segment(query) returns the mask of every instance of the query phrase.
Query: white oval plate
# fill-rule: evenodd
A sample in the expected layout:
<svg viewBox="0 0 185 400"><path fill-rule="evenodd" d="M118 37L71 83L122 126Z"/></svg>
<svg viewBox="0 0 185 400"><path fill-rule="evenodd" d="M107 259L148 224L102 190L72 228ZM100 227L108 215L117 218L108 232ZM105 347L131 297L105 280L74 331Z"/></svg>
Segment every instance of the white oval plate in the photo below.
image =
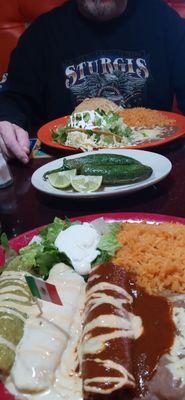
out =
<svg viewBox="0 0 185 400"><path fill-rule="evenodd" d="M31 181L34 187L40 191L45 193L51 195L59 197L76 198L92 198L112 196L121 195L126 195L133 192L143 189L156 183L163 179L168 175L171 170L172 166L171 162L165 157L156 153L140 150L131 150L102 150L96 151L86 152L65 157L65 158L70 159L81 157L84 157L90 154L106 154L110 153L113 154L117 154L132 157L146 165L151 167L153 171L152 175L148 179L132 184L122 185L106 186L102 186L99 190L95 192L85 193L76 192L70 188L63 190L54 188L50 184L48 180L44 180L43 176L46 171L56 169L63 165L63 158L58 159L48 163L44 165L35 171L32 176Z"/></svg>

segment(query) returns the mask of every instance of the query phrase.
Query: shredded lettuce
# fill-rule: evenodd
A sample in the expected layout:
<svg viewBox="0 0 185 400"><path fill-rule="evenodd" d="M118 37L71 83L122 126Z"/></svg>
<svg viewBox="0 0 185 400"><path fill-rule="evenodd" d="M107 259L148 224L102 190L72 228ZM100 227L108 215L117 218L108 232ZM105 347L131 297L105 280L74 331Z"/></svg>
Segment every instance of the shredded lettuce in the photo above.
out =
<svg viewBox="0 0 185 400"><path fill-rule="evenodd" d="M68 220L63 220L57 217L55 217L53 222L49 224L40 231L39 235L45 240L49 242L54 242L60 231L64 230L65 228L68 223ZM68 227L69 225L67 226Z"/></svg>
<svg viewBox="0 0 185 400"><path fill-rule="evenodd" d="M106 250L101 250L100 255L98 255L96 259L92 262L92 267L94 267L94 266L102 264L107 262L110 261L111 257Z"/></svg>
<svg viewBox="0 0 185 400"><path fill-rule="evenodd" d="M121 223L117 222L113 223L107 224L107 227L103 236L102 236L98 245L98 249L102 251L100 252L107 252L108 256L112 257L115 253L121 246L121 245L117 239L116 236L119 231Z"/></svg>
<svg viewBox="0 0 185 400"><path fill-rule="evenodd" d="M67 135L70 130L66 125L66 127L64 126L60 126L55 130L56 129L52 129L51 134L52 132L52 137L55 141L59 143L64 144L67 138Z"/></svg>
<svg viewBox="0 0 185 400"><path fill-rule="evenodd" d="M105 131L110 133L115 134L121 138L130 137L132 129L127 126L123 121L119 114L113 111L106 112L98 108L93 112L93 115L91 115L92 111L85 111L78 113L73 113L70 119L65 127L60 126L56 129L53 129L52 132L53 139L57 142L66 144L75 145L72 143L67 143L71 141L70 136L67 135L70 133L71 128L81 129L82 126L88 136L93 135L93 140L96 144L100 141L101 137L100 133ZM110 137L103 137L103 143L109 146L114 144L114 139ZM98 132L94 129L98 129L99 134L96 133ZM88 128L91 126L91 129Z"/></svg>
<svg viewBox="0 0 185 400"><path fill-rule="evenodd" d="M47 278L49 272L53 265L59 262L65 262L71 266L70 260L66 256L64 253L60 253L54 244L55 240L57 236L62 230L66 229L71 225L79 223L78 221L71 223L69 219L63 220L59 218L55 218L53 222L45 227L40 231L39 235L42 239L41 243L37 243L33 242L24 247L19 250L19 255L15 255L5 263L4 269L9 270L26 271L44 278ZM6 239L5 235L2 235L1 241L7 249L12 250L9 246L8 241L4 239Z"/></svg>
<svg viewBox="0 0 185 400"><path fill-rule="evenodd" d="M45 279L48 277L50 269L57 263L62 262L73 268L70 260L65 253L61 253L55 246L55 240L60 232L75 224L82 224L78 221L72 222L68 219L63 220L59 218L55 218L53 222L42 229L39 234L41 241L39 242L32 242L19 250L19 254L15 253L15 251L11 249L8 243L8 239L4 233L1 237L1 242L5 249L11 256L8 258L3 270L26 271ZM109 261L117 249L121 246L116 237L117 234L120 228L120 223L107 223L102 219L97 219L91 223L101 236L98 246L100 253L96 260L92 263L92 267L99 264Z"/></svg>

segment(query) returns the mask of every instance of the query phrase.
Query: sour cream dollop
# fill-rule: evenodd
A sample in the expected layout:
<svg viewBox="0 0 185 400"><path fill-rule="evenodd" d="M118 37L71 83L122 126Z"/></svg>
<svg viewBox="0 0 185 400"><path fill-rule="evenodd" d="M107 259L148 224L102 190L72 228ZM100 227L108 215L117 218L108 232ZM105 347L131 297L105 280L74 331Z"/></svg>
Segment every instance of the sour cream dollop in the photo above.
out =
<svg viewBox="0 0 185 400"><path fill-rule="evenodd" d="M106 127L106 121L101 114L94 110L85 110L87 111L79 112L75 113L70 116L70 119L69 126L73 128L81 128L83 129L92 130L96 128L101 128ZM100 124L96 125L96 120L98 120ZM88 116L88 120L84 117Z"/></svg>
<svg viewBox="0 0 185 400"><path fill-rule="evenodd" d="M85 275L89 273L91 269L91 262L96 259L96 257L101 253L96 249L100 239L100 236L94 228L90 224L85 222L79 225L74 225L70 227L65 230L60 232L55 241L55 245L60 252L64 252L69 258L75 270L81 275Z"/></svg>

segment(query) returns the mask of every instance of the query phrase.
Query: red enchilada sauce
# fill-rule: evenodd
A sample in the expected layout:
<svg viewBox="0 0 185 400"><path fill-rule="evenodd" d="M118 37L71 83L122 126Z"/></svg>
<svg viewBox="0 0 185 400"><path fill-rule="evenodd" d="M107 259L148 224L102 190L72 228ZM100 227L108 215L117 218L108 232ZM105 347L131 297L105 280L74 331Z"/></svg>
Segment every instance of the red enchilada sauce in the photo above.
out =
<svg viewBox="0 0 185 400"><path fill-rule="evenodd" d="M107 340L100 351L88 353L88 351L84 352L82 367L82 373L84 385L84 400L112 399L132 400L136 396L140 398L147 392L147 383L152 377L156 369L160 357L169 351L173 343L175 334L175 327L172 317L172 306L165 297L152 295L147 294L144 290L136 285L133 278L122 268L111 263L107 263L100 266L91 272L87 287L86 317L84 323L84 327L91 327L84 331L84 338L95 338L101 335L107 335ZM109 334L119 332L120 327L111 326L114 320L117 316L122 317L125 322L128 312L140 317L142 321L143 332L136 340L128 336L121 336L109 338ZM107 317L112 316L110 325L101 326L91 325L93 321L102 316L106 319ZM125 383L115 390L114 378L122 380L124 374L121 367L124 367L128 373L128 378ZM112 304L106 301L98 303L94 306L96 299L100 295L110 296L114 299ZM91 293L91 290L101 283L103 283L103 289L98 289ZM109 284L117 285L118 290L109 289ZM119 300L125 300L121 307L116 305L117 299L119 304ZM120 365L120 370L113 367L113 363ZM107 376L107 382L101 380L104 376ZM122 289L127 293L125 299ZM94 393L93 387L98 388ZM107 364L108 359L111 365ZM98 382L96 378L101 378Z"/></svg>
<svg viewBox="0 0 185 400"><path fill-rule="evenodd" d="M132 279L132 281L130 281L131 291L133 298L133 313L141 317L144 330L142 335L137 340L133 342L132 351L133 374L136 381L136 394L140 396L145 394L147 390L147 382L151 379L153 374L154 374L161 356L169 352L174 340L176 328L172 318L172 306L166 297L147 294L145 290L137 286Z"/></svg>

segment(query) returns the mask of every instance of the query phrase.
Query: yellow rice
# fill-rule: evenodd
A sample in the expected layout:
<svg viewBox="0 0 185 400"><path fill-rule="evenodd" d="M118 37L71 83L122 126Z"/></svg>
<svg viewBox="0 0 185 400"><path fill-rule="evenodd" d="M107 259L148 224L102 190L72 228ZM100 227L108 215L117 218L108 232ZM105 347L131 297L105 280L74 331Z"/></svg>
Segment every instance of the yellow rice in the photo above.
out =
<svg viewBox="0 0 185 400"><path fill-rule="evenodd" d="M167 290L178 293L185 293L185 225L178 223L151 224L143 223L123 223L120 231L118 234L118 239L123 246L117 251L113 261L127 270L135 274L137 283L144 288L150 293L158 293Z"/></svg>

